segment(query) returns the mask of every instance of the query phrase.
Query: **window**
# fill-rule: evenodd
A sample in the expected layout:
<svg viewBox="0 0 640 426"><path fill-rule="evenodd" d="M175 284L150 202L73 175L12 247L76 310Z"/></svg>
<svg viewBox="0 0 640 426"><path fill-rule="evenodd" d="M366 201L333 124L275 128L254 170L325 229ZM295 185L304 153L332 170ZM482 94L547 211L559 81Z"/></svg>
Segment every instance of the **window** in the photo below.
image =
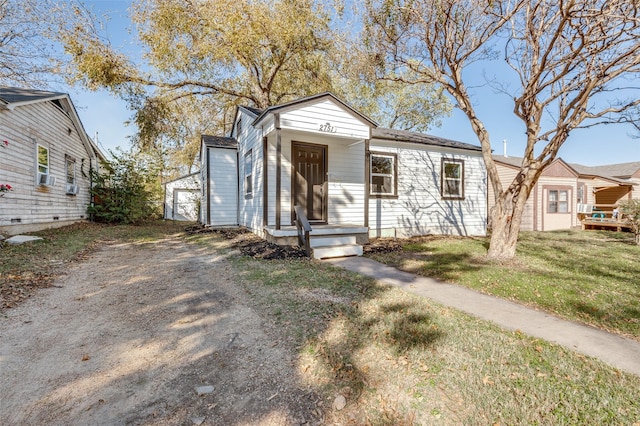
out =
<svg viewBox="0 0 640 426"><path fill-rule="evenodd" d="M394 154L371 153L370 160L370 192L372 195L385 196L393 196L397 195L397 156Z"/></svg>
<svg viewBox="0 0 640 426"><path fill-rule="evenodd" d="M460 199L464 198L464 162L461 160L455 160L443 159L441 164L441 189L442 197L448 199Z"/></svg>
<svg viewBox="0 0 640 426"><path fill-rule="evenodd" d="M549 190L548 195L548 213L568 213L568 190Z"/></svg>
<svg viewBox="0 0 640 426"><path fill-rule="evenodd" d="M37 177L36 175L38 185L48 185L50 181L49 176L49 150L45 147L37 144Z"/></svg>
<svg viewBox="0 0 640 426"><path fill-rule="evenodd" d="M245 153L244 160L244 169L245 195L249 197L252 193L252 150Z"/></svg>
<svg viewBox="0 0 640 426"><path fill-rule="evenodd" d="M49 174L49 151L45 146L38 145L37 148L38 172L44 174Z"/></svg>
<svg viewBox="0 0 640 426"><path fill-rule="evenodd" d="M65 158L66 182L66 193L75 195L78 191L78 188L76 184L75 165L76 161L72 158L67 156Z"/></svg>

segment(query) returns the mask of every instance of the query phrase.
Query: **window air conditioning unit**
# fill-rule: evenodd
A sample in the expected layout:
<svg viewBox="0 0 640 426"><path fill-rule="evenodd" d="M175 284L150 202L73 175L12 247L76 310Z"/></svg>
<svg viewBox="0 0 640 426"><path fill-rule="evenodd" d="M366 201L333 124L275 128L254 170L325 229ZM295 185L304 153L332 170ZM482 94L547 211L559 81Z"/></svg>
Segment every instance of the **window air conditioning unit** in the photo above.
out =
<svg viewBox="0 0 640 426"><path fill-rule="evenodd" d="M41 185L54 186L55 184L56 178L48 174L42 173L38 173L38 184Z"/></svg>
<svg viewBox="0 0 640 426"><path fill-rule="evenodd" d="M66 194L76 195L78 192L78 186L74 184L67 184L66 187Z"/></svg>
<svg viewBox="0 0 640 426"><path fill-rule="evenodd" d="M593 205L583 204L579 204L581 203L577 204L577 211L578 213L582 213L589 214L593 212Z"/></svg>

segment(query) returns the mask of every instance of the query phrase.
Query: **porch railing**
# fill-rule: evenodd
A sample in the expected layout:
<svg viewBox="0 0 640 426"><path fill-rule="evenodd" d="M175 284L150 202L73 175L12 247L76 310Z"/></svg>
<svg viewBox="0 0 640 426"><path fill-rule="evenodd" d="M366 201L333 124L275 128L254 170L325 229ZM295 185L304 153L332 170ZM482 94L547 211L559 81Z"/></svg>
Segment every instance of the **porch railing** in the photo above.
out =
<svg viewBox="0 0 640 426"><path fill-rule="evenodd" d="M295 222L298 234L298 239L300 247L303 247L307 255L311 256L310 238L309 236L312 229L302 207L298 205L294 205L295 217Z"/></svg>

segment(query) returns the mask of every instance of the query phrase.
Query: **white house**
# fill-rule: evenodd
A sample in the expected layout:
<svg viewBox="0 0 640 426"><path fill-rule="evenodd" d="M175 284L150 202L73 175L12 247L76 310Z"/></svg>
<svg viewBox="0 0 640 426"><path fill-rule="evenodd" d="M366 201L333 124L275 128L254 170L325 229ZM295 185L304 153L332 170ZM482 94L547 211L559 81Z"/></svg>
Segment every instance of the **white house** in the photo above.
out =
<svg viewBox="0 0 640 426"><path fill-rule="evenodd" d="M10 191L0 193L0 231L13 234L66 225L87 219L87 208L90 202L90 169L97 166L98 160L104 157L86 133L69 96L63 93L4 87L0 87L0 184L12 186Z"/></svg>
<svg viewBox="0 0 640 426"><path fill-rule="evenodd" d="M183 221L198 221L200 198L200 172L195 172L164 183L164 219Z"/></svg>
<svg viewBox="0 0 640 426"><path fill-rule="evenodd" d="M238 107L231 133L228 137L203 136L200 155L203 198L200 221L207 226L244 226L268 240L290 245L299 240L313 250L315 258L362 253L360 244L368 241L369 237L394 236L402 237L428 234L485 235L487 212L486 173L479 146L416 133L378 128L376 124L330 93L324 93L262 110Z"/></svg>

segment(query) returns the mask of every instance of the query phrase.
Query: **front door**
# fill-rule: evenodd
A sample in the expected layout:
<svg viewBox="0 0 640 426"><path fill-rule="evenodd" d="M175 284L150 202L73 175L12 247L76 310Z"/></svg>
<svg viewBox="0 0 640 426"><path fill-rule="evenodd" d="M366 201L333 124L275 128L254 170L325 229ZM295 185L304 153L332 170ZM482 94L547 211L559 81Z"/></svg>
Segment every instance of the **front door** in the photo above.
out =
<svg viewBox="0 0 640 426"><path fill-rule="evenodd" d="M293 183L293 189L294 203L301 206L310 222L321 222L326 223L327 192L326 187L327 182L326 177L326 146L297 143L293 143L293 164L294 168Z"/></svg>

